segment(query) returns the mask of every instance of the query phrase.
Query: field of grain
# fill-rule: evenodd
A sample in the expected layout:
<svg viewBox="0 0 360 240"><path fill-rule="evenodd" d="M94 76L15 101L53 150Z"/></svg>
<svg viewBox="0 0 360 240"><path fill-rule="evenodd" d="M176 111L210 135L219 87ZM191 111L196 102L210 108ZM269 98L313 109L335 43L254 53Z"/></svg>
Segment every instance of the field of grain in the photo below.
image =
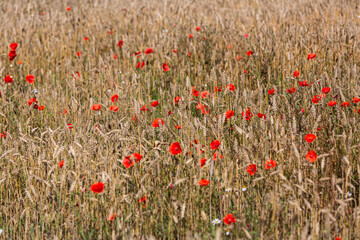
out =
<svg viewBox="0 0 360 240"><path fill-rule="evenodd" d="M320 0L224 0L157 0L81 0L75 1L13 0L0 2L1 19L0 34L1 57L0 63L0 239L338 239L360 239L360 5L358 1Z"/></svg>

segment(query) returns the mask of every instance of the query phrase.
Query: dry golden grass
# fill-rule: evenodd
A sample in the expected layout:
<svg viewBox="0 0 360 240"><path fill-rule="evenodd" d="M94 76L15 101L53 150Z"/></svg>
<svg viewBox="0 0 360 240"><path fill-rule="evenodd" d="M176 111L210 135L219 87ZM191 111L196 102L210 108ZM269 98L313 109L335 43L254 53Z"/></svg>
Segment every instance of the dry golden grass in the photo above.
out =
<svg viewBox="0 0 360 240"><path fill-rule="evenodd" d="M1 35L0 131L8 133L0 141L0 219L1 239L281 239L360 239L360 164L359 102L344 109L340 104L360 96L359 71L360 10L358 1L319 0L269 1L250 0L156 1L87 0L79 1L32 1L15 0L1 2ZM207 99L190 95L193 86L198 90L213 93L216 85L224 90ZM130 169L123 166L123 158L136 152L144 157ZM236 217L236 223L212 225L214 218L222 219L230 212ZM224 157L214 162L210 143L217 138L221 143L218 153ZM315 104L310 100L326 86L332 88L326 98ZM169 145L179 141L183 152L175 157L169 153ZM10 62L7 54L13 41L19 43L16 58ZM96 194L88 189L95 182L106 184L102 193ZM42 112L26 104L33 96L45 108ZM314 164L306 161L305 156L310 149L319 155ZM251 121L242 120L241 114L248 107L254 115ZM154 53L136 58L132 54L152 47ZM211 114L204 115L196 107L199 102L208 106ZM264 169L265 160L274 159L278 166L269 170ZM257 164L257 173L251 177L246 170L248 164ZM155 118L163 118L165 125L156 129L151 126ZM318 137L313 143L307 143L303 137L312 132ZM225 122L224 112L234 109L235 115ZM24 80L29 73L35 76L35 83L30 84ZM200 153L190 143L196 139L204 153ZM13 76L14 82L7 85L3 79L8 74ZM212 180L208 186L198 186L201 179ZM91 111L93 104L102 104L101 111ZM111 104L110 96L119 94L119 101ZM308 87L300 87L298 80L314 84ZM109 112L110 105L119 106L119 112ZM143 69L135 68L139 61L147 63ZM338 103L334 108L326 105L333 99ZM309 53L317 54L316 59L306 60ZM290 87L296 87L294 95L285 92ZM207 163L201 169L199 161L207 157ZM112 212L118 216L111 222L107 218ZM147 199L145 208L139 201L144 195ZM171 69L163 72L162 63L167 63ZM147 112L139 111L143 104L151 109ZM182 98L179 104L170 103L178 96ZM235 92L225 87L230 83L235 85ZM150 102L159 100L159 106L152 108ZM267 114L266 120L257 117L257 113ZM267 95L270 88L275 88L275 95ZM125 41L122 48L116 47L119 40ZM292 77L295 70L300 72L299 78ZM62 159L65 165L60 169L58 164ZM250 50L255 54L249 57L245 54ZM201 32L194 31L197 26L202 28ZM80 73L76 80L71 75ZM183 129L174 129L179 123ZM131 119L137 115L136 123ZM67 124L74 124L70 130Z"/></svg>

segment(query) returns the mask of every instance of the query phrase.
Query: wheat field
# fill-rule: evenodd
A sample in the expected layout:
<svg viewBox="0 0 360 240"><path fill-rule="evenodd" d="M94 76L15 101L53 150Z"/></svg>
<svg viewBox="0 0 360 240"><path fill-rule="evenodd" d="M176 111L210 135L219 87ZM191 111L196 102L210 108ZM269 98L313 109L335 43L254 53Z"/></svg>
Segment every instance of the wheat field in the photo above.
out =
<svg viewBox="0 0 360 240"><path fill-rule="evenodd" d="M360 74L360 5L359 1L315 0L224 0L175 1L167 0L84 0L78 1L12 0L0 2L1 19L0 34L1 48L0 71L0 239L337 239L360 239Z"/></svg>

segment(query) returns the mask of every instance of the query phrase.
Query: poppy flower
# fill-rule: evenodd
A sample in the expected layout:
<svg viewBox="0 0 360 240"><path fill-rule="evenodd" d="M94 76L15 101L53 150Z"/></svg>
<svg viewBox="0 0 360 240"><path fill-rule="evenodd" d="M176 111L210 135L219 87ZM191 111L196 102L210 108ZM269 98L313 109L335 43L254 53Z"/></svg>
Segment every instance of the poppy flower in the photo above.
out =
<svg viewBox="0 0 360 240"><path fill-rule="evenodd" d="M312 100L312 102L316 104L320 102L319 101L321 100L321 95L315 95Z"/></svg>
<svg viewBox="0 0 360 240"><path fill-rule="evenodd" d="M152 48L148 48L143 52L147 55L148 55L155 52L153 50Z"/></svg>
<svg viewBox="0 0 360 240"><path fill-rule="evenodd" d="M137 114L133 116L132 119L136 124L136 120L139 118L139 115Z"/></svg>
<svg viewBox="0 0 360 240"><path fill-rule="evenodd" d="M144 60L143 62L138 62L136 68L140 68L144 69L145 64Z"/></svg>
<svg viewBox="0 0 360 240"><path fill-rule="evenodd" d="M177 53L178 51L179 50L174 50L176 49L172 50L172 52Z"/></svg>
<svg viewBox="0 0 360 240"><path fill-rule="evenodd" d="M115 53L113 56L114 59L117 59L117 55Z"/></svg>
<svg viewBox="0 0 360 240"><path fill-rule="evenodd" d="M71 129L73 128L73 124L67 124L68 128Z"/></svg>
<svg viewBox="0 0 360 240"><path fill-rule="evenodd" d="M226 110L225 118L228 119L232 118L234 115L234 111L232 110L228 110L227 112Z"/></svg>
<svg viewBox="0 0 360 240"><path fill-rule="evenodd" d="M157 101L155 101L151 103L151 106L154 107L158 106L159 102Z"/></svg>
<svg viewBox="0 0 360 240"><path fill-rule="evenodd" d="M294 77L298 77L300 75L299 71L294 71L293 75Z"/></svg>
<svg viewBox="0 0 360 240"><path fill-rule="evenodd" d="M359 103L360 101L360 99L358 97L354 97L351 102L352 103Z"/></svg>
<svg viewBox="0 0 360 240"><path fill-rule="evenodd" d="M95 193L101 193L104 189L104 183L100 182L96 183L94 183L90 188L91 191Z"/></svg>
<svg viewBox="0 0 360 240"><path fill-rule="evenodd" d="M269 89L268 92L269 95L274 95L275 91L274 89Z"/></svg>
<svg viewBox="0 0 360 240"><path fill-rule="evenodd" d="M113 34L114 32L115 31L111 30L107 32L110 34Z"/></svg>
<svg viewBox="0 0 360 240"><path fill-rule="evenodd" d="M244 34L244 38L246 38L250 36L248 34Z"/></svg>
<svg viewBox="0 0 360 240"><path fill-rule="evenodd" d="M33 98L29 99L29 101L27 103L27 105L31 106L33 103L37 102L35 98Z"/></svg>
<svg viewBox="0 0 360 240"><path fill-rule="evenodd" d="M110 111L117 112L119 109L119 107L114 105L111 105L109 108Z"/></svg>
<svg viewBox="0 0 360 240"><path fill-rule="evenodd" d="M111 102L113 102L114 103L118 101L119 97L117 94L113 95L111 98Z"/></svg>
<svg viewBox="0 0 360 240"><path fill-rule="evenodd" d="M22 65L22 61L20 60L16 63L20 65L21 63Z"/></svg>
<svg viewBox="0 0 360 240"><path fill-rule="evenodd" d="M168 70L170 69L169 66L165 63L164 62L162 67L164 72L170 71Z"/></svg>
<svg viewBox="0 0 360 240"><path fill-rule="evenodd" d="M304 81L299 81L299 86L306 87L304 86L309 86L309 85L306 80Z"/></svg>
<svg viewBox="0 0 360 240"><path fill-rule="evenodd" d="M196 97L199 97L199 91L197 90L193 87L192 90L192 95Z"/></svg>
<svg viewBox="0 0 360 240"><path fill-rule="evenodd" d="M330 106L334 106L338 103L335 101L331 101L326 105Z"/></svg>
<svg viewBox="0 0 360 240"><path fill-rule="evenodd" d="M64 160L60 161L58 164L59 168L62 168L64 164Z"/></svg>
<svg viewBox="0 0 360 240"><path fill-rule="evenodd" d="M149 109L148 107L147 109L145 104L141 109L140 107L140 111L146 112L144 111L149 111Z"/></svg>
<svg viewBox="0 0 360 240"><path fill-rule="evenodd" d="M181 147L179 142L175 142L171 144L169 148L169 152L173 155L177 155L181 153L182 151Z"/></svg>
<svg viewBox="0 0 360 240"><path fill-rule="evenodd" d="M213 160L216 161L217 161L218 156L220 159L223 159L223 155L219 155L219 157L217 152L216 151L213 155Z"/></svg>
<svg viewBox="0 0 360 240"><path fill-rule="evenodd" d="M192 34L188 34L190 35L188 36L190 39L194 37L193 36Z"/></svg>
<svg viewBox="0 0 360 240"><path fill-rule="evenodd" d="M44 110L44 106L42 105L38 107L39 108L37 109L41 111Z"/></svg>
<svg viewBox="0 0 360 240"><path fill-rule="evenodd" d="M146 206L146 198L144 195L139 201L139 203L143 205L143 208L147 207Z"/></svg>
<svg viewBox="0 0 360 240"><path fill-rule="evenodd" d="M245 119L249 121L250 121L253 116L253 113L251 113L250 109L247 109L245 112L245 114L244 114L244 110L241 114L243 119L244 116L245 115Z"/></svg>
<svg viewBox="0 0 360 240"><path fill-rule="evenodd" d="M219 140L213 140L215 141L211 142L210 147L211 149L215 150L219 149L218 148L221 144Z"/></svg>
<svg viewBox="0 0 360 240"><path fill-rule="evenodd" d="M195 29L195 31L201 31L202 30L201 27L197 26Z"/></svg>
<svg viewBox="0 0 360 240"><path fill-rule="evenodd" d="M324 87L322 90L323 93L326 94L330 92L330 88L328 87Z"/></svg>
<svg viewBox="0 0 360 240"><path fill-rule="evenodd" d="M287 89L287 92L292 94L293 92L294 94L296 90L293 86L292 88Z"/></svg>
<svg viewBox="0 0 360 240"><path fill-rule="evenodd" d="M243 57L239 56L235 59L237 59L237 61L241 60L242 58Z"/></svg>
<svg viewBox="0 0 360 240"><path fill-rule="evenodd" d="M181 125L176 125L175 128L180 130L182 127Z"/></svg>
<svg viewBox="0 0 360 240"><path fill-rule="evenodd" d="M4 81L7 83L12 83L13 81L12 75L11 77L9 74L5 76Z"/></svg>
<svg viewBox="0 0 360 240"><path fill-rule="evenodd" d="M214 92L221 92L223 90L219 87L215 86Z"/></svg>
<svg viewBox="0 0 360 240"><path fill-rule="evenodd" d="M164 121L162 119L158 118L154 120L152 124L152 126L156 128L161 126L158 124L161 123L161 125L164 125Z"/></svg>
<svg viewBox="0 0 360 240"><path fill-rule="evenodd" d="M110 214L107 219L110 221L114 220L117 216L116 212L115 214Z"/></svg>
<svg viewBox="0 0 360 240"><path fill-rule="evenodd" d="M307 141L309 143L313 142L316 138L316 135L312 134L307 134L305 137L305 141Z"/></svg>
<svg viewBox="0 0 360 240"><path fill-rule="evenodd" d="M122 40L120 40L117 44L118 47L121 48L123 47L124 41Z"/></svg>
<svg viewBox="0 0 360 240"><path fill-rule="evenodd" d="M9 61L12 61L17 55L16 56L16 51L15 50L11 50L11 52L10 50L8 54L9 58Z"/></svg>
<svg viewBox="0 0 360 240"><path fill-rule="evenodd" d="M229 224L234 223L236 222L236 218L232 215L234 214L229 214L225 216L223 220L226 225L231 225Z"/></svg>
<svg viewBox="0 0 360 240"><path fill-rule="evenodd" d="M66 10L67 11L71 11L72 10L71 7L67 7Z"/></svg>
<svg viewBox="0 0 360 240"><path fill-rule="evenodd" d="M84 37L84 41L88 41L90 39L88 37Z"/></svg>
<svg viewBox="0 0 360 240"><path fill-rule="evenodd" d="M205 158L201 159L200 158L201 169L206 163L207 159Z"/></svg>
<svg viewBox="0 0 360 240"><path fill-rule="evenodd" d="M230 91L234 91L235 90L235 86L232 84L226 85L226 89L228 86Z"/></svg>
<svg viewBox="0 0 360 240"><path fill-rule="evenodd" d="M13 50L15 51L18 46L19 45L15 42L13 43L11 43L9 47Z"/></svg>
<svg viewBox="0 0 360 240"><path fill-rule="evenodd" d="M210 95L209 91L204 91L202 92L201 93L201 97L204 99L208 98Z"/></svg>
<svg viewBox="0 0 360 240"><path fill-rule="evenodd" d="M126 156L123 160L123 164L125 168L129 168L133 166L134 164L134 163L130 158L130 156Z"/></svg>
<svg viewBox="0 0 360 240"><path fill-rule="evenodd" d="M308 54L307 60L312 59L314 59L317 55L313 53L309 53L311 54Z"/></svg>
<svg viewBox="0 0 360 240"><path fill-rule="evenodd" d="M340 105L343 107L351 106L350 105L350 103L348 102L344 102Z"/></svg>
<svg viewBox="0 0 360 240"><path fill-rule="evenodd" d="M101 109L101 105L99 104L94 104L91 108L91 110L97 111Z"/></svg>
<svg viewBox="0 0 360 240"><path fill-rule="evenodd" d="M132 155L135 160L135 162L139 162L142 158L142 154L141 156L139 153L135 153Z"/></svg>
<svg viewBox="0 0 360 240"><path fill-rule="evenodd" d="M32 75L27 75L26 77L26 81L30 83L30 84L33 83L34 83L35 79L36 78Z"/></svg>
<svg viewBox="0 0 360 240"><path fill-rule="evenodd" d="M276 165L276 161L275 161L271 159L270 159L266 161L265 164L265 169L269 170L270 169L275 167Z"/></svg>
<svg viewBox="0 0 360 240"><path fill-rule="evenodd" d="M210 181L206 179L203 179L199 181L199 185L203 186L207 186L210 182Z"/></svg>
<svg viewBox="0 0 360 240"><path fill-rule="evenodd" d="M189 57L191 57L191 53L189 51L187 55Z"/></svg>
<svg viewBox="0 0 360 240"><path fill-rule="evenodd" d="M248 166L246 170L247 170L247 171L251 176L255 175L256 171L256 165L254 164L252 164Z"/></svg>
<svg viewBox="0 0 360 240"><path fill-rule="evenodd" d="M249 56L253 55L253 51L248 51L247 54L247 56Z"/></svg>
<svg viewBox="0 0 360 240"><path fill-rule="evenodd" d="M256 115L260 118L262 118L266 120L266 115L261 113L259 113Z"/></svg>
<svg viewBox="0 0 360 240"><path fill-rule="evenodd" d="M311 150L306 154L306 155L305 157L308 162L312 163L316 161L317 157L317 155L315 151Z"/></svg>
<svg viewBox="0 0 360 240"><path fill-rule="evenodd" d="M82 54L83 53L78 51L76 54L79 58Z"/></svg>
<svg viewBox="0 0 360 240"><path fill-rule="evenodd" d="M174 98L175 103L178 103L181 99L182 101L182 98L178 96Z"/></svg>

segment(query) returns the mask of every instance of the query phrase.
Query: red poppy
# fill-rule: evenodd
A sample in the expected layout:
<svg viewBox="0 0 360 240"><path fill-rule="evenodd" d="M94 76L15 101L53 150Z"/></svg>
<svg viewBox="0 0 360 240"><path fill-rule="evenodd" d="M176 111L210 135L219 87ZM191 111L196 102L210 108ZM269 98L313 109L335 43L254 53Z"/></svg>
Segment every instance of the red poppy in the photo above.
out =
<svg viewBox="0 0 360 240"><path fill-rule="evenodd" d="M192 90L192 95L198 97L199 97L199 91L197 90L193 87Z"/></svg>
<svg viewBox="0 0 360 240"><path fill-rule="evenodd" d="M133 166L134 164L134 163L130 158L130 156L125 156L125 158L123 160L123 164L125 168L129 168Z"/></svg>
<svg viewBox="0 0 360 240"><path fill-rule="evenodd" d="M197 26L195 29L195 31L201 31L202 30L201 27Z"/></svg>
<svg viewBox="0 0 360 240"><path fill-rule="evenodd" d="M26 81L30 83L30 84L33 83L34 83L35 79L36 78L32 75L27 75L26 77Z"/></svg>
<svg viewBox="0 0 360 240"><path fill-rule="evenodd" d="M113 95L111 98L111 102L113 102L114 103L118 101L119 97L117 94Z"/></svg>
<svg viewBox="0 0 360 240"><path fill-rule="evenodd" d="M309 143L313 142L316 138L316 135L312 134L307 134L305 137L305 141L307 141Z"/></svg>
<svg viewBox="0 0 360 240"><path fill-rule="evenodd" d="M178 51L179 50L174 50L176 49L172 50L172 52L177 53Z"/></svg>
<svg viewBox="0 0 360 240"><path fill-rule="evenodd" d="M132 56L136 56L141 54L141 51L137 51L139 52L135 52L133 55L132 53ZM139 55L138 57L140 57Z"/></svg>
<svg viewBox="0 0 360 240"><path fill-rule="evenodd" d="M326 105L330 106L334 106L338 103L335 101L331 101Z"/></svg>
<svg viewBox="0 0 360 240"><path fill-rule="evenodd" d="M117 59L117 55L115 53L113 56L114 59Z"/></svg>
<svg viewBox="0 0 360 240"><path fill-rule="evenodd" d="M71 11L72 10L71 7L67 7L66 10L67 11Z"/></svg>
<svg viewBox="0 0 360 240"><path fill-rule="evenodd" d="M94 183L90 188L91 191L95 193L101 193L104 189L104 183L100 182L96 183Z"/></svg>
<svg viewBox="0 0 360 240"><path fill-rule="evenodd" d="M146 112L144 111L149 111L149 109L148 107L147 109L145 104L141 109L140 107L140 111Z"/></svg>
<svg viewBox="0 0 360 240"><path fill-rule="evenodd" d="M16 56L16 51L15 50L11 50L11 52L10 50L8 54L9 58L9 61L12 61L17 55Z"/></svg>
<svg viewBox="0 0 360 240"><path fill-rule="evenodd" d="M142 154L141 156L139 153L135 153L132 155L135 160L135 162L139 162L142 158Z"/></svg>
<svg viewBox="0 0 360 240"><path fill-rule="evenodd" d="M181 125L176 125L175 128L180 130L182 127Z"/></svg>
<svg viewBox="0 0 360 240"><path fill-rule="evenodd" d="M233 110L229 110L225 112L227 113L225 115L226 119L229 119L233 117L234 115L234 111Z"/></svg>
<svg viewBox="0 0 360 240"><path fill-rule="evenodd" d="M248 51L247 54L247 56L249 56L253 55L253 51Z"/></svg>
<svg viewBox="0 0 360 240"><path fill-rule="evenodd" d="M250 36L248 34L244 34L244 38L246 38Z"/></svg>
<svg viewBox="0 0 360 240"><path fill-rule="evenodd" d="M175 142L171 144L169 148L169 152L173 155L177 155L181 153L182 151L181 147L179 142Z"/></svg>
<svg viewBox="0 0 360 240"><path fill-rule="evenodd" d="M202 92L201 93L201 97L204 99L208 98L210 95L209 91L204 91Z"/></svg>
<svg viewBox="0 0 360 240"><path fill-rule="evenodd" d="M99 104L94 104L91 108L91 110L93 110L97 111L101 109L101 105Z"/></svg>
<svg viewBox="0 0 360 240"><path fill-rule="evenodd" d="M266 115L261 113L259 113L256 115L260 118L262 118L266 120Z"/></svg>
<svg viewBox="0 0 360 240"><path fill-rule="evenodd" d="M68 128L71 129L73 128L73 124L67 124Z"/></svg>
<svg viewBox="0 0 360 240"><path fill-rule="evenodd" d="M112 34L113 34L113 32L115 31L111 30L107 33Z"/></svg>
<svg viewBox="0 0 360 240"><path fill-rule="evenodd" d="M107 219L110 221L114 220L117 216L116 212L115 214L110 214Z"/></svg>
<svg viewBox="0 0 360 240"><path fill-rule="evenodd" d="M64 164L64 160L60 161L58 164L59 168L62 168Z"/></svg>
<svg viewBox="0 0 360 240"><path fill-rule="evenodd" d="M298 77L300 75L299 71L294 71L293 75L294 77Z"/></svg>
<svg viewBox="0 0 360 240"><path fill-rule="evenodd" d="M308 54L307 60L312 59L313 59L317 56L315 55L317 54L312 53Z"/></svg>
<svg viewBox="0 0 360 240"><path fill-rule="evenodd" d="M151 106L154 107L158 106L159 102L157 101L155 101L151 103Z"/></svg>
<svg viewBox="0 0 360 240"><path fill-rule="evenodd" d="M9 47L13 50L15 51L18 46L19 45L15 42L13 43L11 43Z"/></svg>
<svg viewBox="0 0 360 240"><path fill-rule="evenodd" d="M123 47L124 41L122 40L120 40L117 44L118 47L121 48Z"/></svg>
<svg viewBox="0 0 360 240"><path fill-rule="evenodd" d="M137 114L133 116L132 119L136 124L136 120L139 118L139 115Z"/></svg>
<svg viewBox="0 0 360 240"><path fill-rule="evenodd" d="M250 109L247 109L245 112L245 119L249 121L250 121L253 116L253 113L251 113ZM243 119L244 116L244 111L241 113Z"/></svg>
<svg viewBox="0 0 360 240"><path fill-rule="evenodd" d="M246 170L247 170L247 171L251 176L255 175L256 171L256 165L254 164L252 164L248 166Z"/></svg>
<svg viewBox="0 0 360 240"><path fill-rule="evenodd" d="M215 88L214 92L221 92L223 90L219 87L215 86Z"/></svg>
<svg viewBox="0 0 360 240"><path fill-rule="evenodd" d="M269 89L268 92L269 95L274 95L275 91L274 89Z"/></svg>
<svg viewBox="0 0 360 240"><path fill-rule="evenodd" d="M340 105L343 107L351 106L350 105L350 103L348 102L344 102Z"/></svg>
<svg viewBox="0 0 360 240"><path fill-rule="evenodd" d="M119 107L114 105L111 105L109 108L110 111L117 112L119 109Z"/></svg>
<svg viewBox="0 0 360 240"><path fill-rule="evenodd" d="M4 79L5 82L8 83L12 83L13 81L13 80L12 76L8 75L6 75Z"/></svg>
<svg viewBox="0 0 360 240"><path fill-rule="evenodd" d="M288 89L287 88L287 92L293 94L291 93L295 93L296 89L293 87L292 87Z"/></svg>
<svg viewBox="0 0 360 240"><path fill-rule="evenodd" d="M182 101L182 98L178 96L174 98L175 103L178 103L181 99Z"/></svg>
<svg viewBox="0 0 360 240"><path fill-rule="evenodd" d="M189 57L191 57L191 53L189 51L187 55Z"/></svg>
<svg viewBox="0 0 360 240"><path fill-rule="evenodd" d="M241 60L242 58L243 57L239 56L235 59L237 59L237 61Z"/></svg>
<svg viewBox="0 0 360 240"><path fill-rule="evenodd" d="M315 95L312 100L312 102L316 104L320 102L319 101L321 100L321 95Z"/></svg>
<svg viewBox="0 0 360 240"><path fill-rule="evenodd" d="M306 87L304 86L309 86L309 85L306 80L304 81L299 81L299 86Z"/></svg>
<svg viewBox="0 0 360 240"><path fill-rule="evenodd" d="M275 161L271 159L270 159L266 161L265 164L265 169L269 170L270 169L275 167L276 165L276 161Z"/></svg>
<svg viewBox="0 0 360 240"><path fill-rule="evenodd" d="M154 120L152 124L152 126L156 128L161 126L158 124L161 123L161 125L164 125L164 121L162 119L158 118Z"/></svg>
<svg viewBox="0 0 360 240"><path fill-rule="evenodd" d="M206 163L207 159L205 158L201 159L200 158L201 169Z"/></svg>
<svg viewBox="0 0 360 240"><path fill-rule="evenodd" d="M309 161L311 163L315 162L317 158L317 155L315 151L311 150L306 154L306 155L305 157L307 161Z"/></svg>
<svg viewBox="0 0 360 240"><path fill-rule="evenodd" d="M148 48L143 52L147 55L148 55L152 53L154 53L152 48Z"/></svg>
<svg viewBox="0 0 360 240"><path fill-rule="evenodd" d="M37 102L35 98L33 98L29 99L29 101L27 103L27 105L31 106L33 103Z"/></svg>
<svg viewBox="0 0 360 240"><path fill-rule="evenodd" d="M223 220L226 225L231 225L229 224L234 223L236 222L236 218L232 215L234 214L229 214L225 216Z"/></svg>
<svg viewBox="0 0 360 240"><path fill-rule="evenodd" d="M330 92L330 88L328 87L324 87L322 90L323 93L326 94Z"/></svg>
<svg viewBox="0 0 360 240"><path fill-rule="evenodd" d="M88 37L84 37L84 41L88 41L90 39Z"/></svg>
<svg viewBox="0 0 360 240"><path fill-rule="evenodd" d="M229 86L229 90L232 91L236 90L235 89L235 86L233 84L229 84L229 85L226 85L226 88Z"/></svg>
<svg viewBox="0 0 360 240"><path fill-rule="evenodd" d="M146 206L146 198L144 195L143 198L142 197L139 201L139 203L143 205L143 208L147 207Z"/></svg>
<svg viewBox="0 0 360 240"><path fill-rule="evenodd" d="M359 103L360 101L360 99L358 97L354 97L351 102L352 103Z"/></svg>
<svg viewBox="0 0 360 240"><path fill-rule="evenodd" d="M37 109L41 111L44 110L44 106L42 105L38 107L39 108Z"/></svg>
<svg viewBox="0 0 360 240"><path fill-rule="evenodd" d="M82 54L83 53L78 51L76 54L79 58Z"/></svg>
<svg viewBox="0 0 360 240"><path fill-rule="evenodd" d="M217 161L218 156L220 159L223 159L223 155L219 155L219 157L217 152L216 151L213 155L213 160L216 161Z"/></svg>
<svg viewBox="0 0 360 240"><path fill-rule="evenodd" d="M164 62L162 67L164 72L170 71L168 70L170 69L169 66L165 63Z"/></svg>
<svg viewBox="0 0 360 240"><path fill-rule="evenodd" d="M199 185L203 186L207 186L210 182L210 181L206 179L203 179L199 181Z"/></svg>
<svg viewBox="0 0 360 240"><path fill-rule="evenodd" d="M143 62L138 62L136 68L140 68L144 69L145 64L144 60Z"/></svg>
<svg viewBox="0 0 360 240"><path fill-rule="evenodd" d="M190 33L188 37L190 38L193 38L193 35L191 34Z"/></svg>
<svg viewBox="0 0 360 240"><path fill-rule="evenodd" d="M215 141L211 142L210 147L211 149L215 150L219 149L218 148L221 144L222 143L218 140L213 140Z"/></svg>

